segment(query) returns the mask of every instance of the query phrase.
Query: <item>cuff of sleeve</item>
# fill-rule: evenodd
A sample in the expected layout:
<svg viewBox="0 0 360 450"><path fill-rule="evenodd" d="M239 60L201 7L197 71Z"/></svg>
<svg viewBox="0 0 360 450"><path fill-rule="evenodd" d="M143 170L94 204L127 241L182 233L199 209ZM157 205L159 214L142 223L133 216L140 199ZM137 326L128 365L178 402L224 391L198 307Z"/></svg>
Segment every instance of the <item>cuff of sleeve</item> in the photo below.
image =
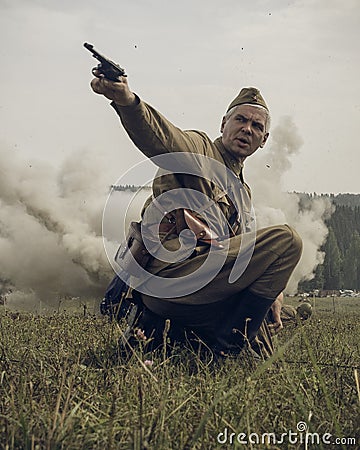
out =
<svg viewBox="0 0 360 450"><path fill-rule="evenodd" d="M116 104L113 100L110 104L115 110L119 115L120 115L127 112L134 112L142 107L140 106L141 102L141 101L139 97L135 94L135 98L136 98L135 102L131 105L127 106L123 106Z"/></svg>

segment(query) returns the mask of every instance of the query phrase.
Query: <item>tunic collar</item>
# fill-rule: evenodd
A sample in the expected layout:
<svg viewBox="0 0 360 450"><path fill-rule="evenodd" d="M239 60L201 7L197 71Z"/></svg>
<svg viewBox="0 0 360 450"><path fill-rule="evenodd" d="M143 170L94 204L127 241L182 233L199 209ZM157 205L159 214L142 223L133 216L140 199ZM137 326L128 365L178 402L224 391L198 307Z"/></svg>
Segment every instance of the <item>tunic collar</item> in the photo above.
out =
<svg viewBox="0 0 360 450"><path fill-rule="evenodd" d="M238 178L240 178L242 182L244 182L243 177L243 170L244 164L241 162L235 159L229 151L223 145L221 137L218 137L214 142L215 145L221 154L225 162L226 166L234 172Z"/></svg>

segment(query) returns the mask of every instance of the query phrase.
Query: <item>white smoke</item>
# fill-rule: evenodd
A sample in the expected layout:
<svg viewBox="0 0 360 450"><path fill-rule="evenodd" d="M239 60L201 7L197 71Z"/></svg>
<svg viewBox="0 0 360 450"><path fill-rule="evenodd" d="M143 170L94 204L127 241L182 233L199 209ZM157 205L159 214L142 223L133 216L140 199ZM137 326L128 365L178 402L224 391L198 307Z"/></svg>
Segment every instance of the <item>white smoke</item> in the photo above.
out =
<svg viewBox="0 0 360 450"><path fill-rule="evenodd" d="M303 255L290 280L287 289L288 294L296 292L299 281L313 278L316 267L324 261L324 255L319 249L326 239L328 231L324 220L332 213L333 207L329 199L325 198L315 198L304 207L301 203L301 196L295 193L283 192L282 183L285 173L291 168L293 156L298 153L303 143L296 126L290 117L283 117L278 125L271 133L271 143L257 154L252 161L247 162L247 177L250 181L257 218L258 227L262 227L284 223L287 223L295 228L303 240Z"/></svg>
<svg viewBox="0 0 360 450"><path fill-rule="evenodd" d="M80 152L65 162L59 170L38 162L28 163L15 159L9 150L0 148L0 278L3 290L11 288L12 292L7 299L7 305L18 304L19 298L28 299L27 303L35 303L39 299L46 304L56 304L60 296L79 296L94 298L101 295L111 275L111 270L103 248L101 229L102 210L107 196L108 185L104 183L100 176L102 163L97 156L86 152Z"/></svg>

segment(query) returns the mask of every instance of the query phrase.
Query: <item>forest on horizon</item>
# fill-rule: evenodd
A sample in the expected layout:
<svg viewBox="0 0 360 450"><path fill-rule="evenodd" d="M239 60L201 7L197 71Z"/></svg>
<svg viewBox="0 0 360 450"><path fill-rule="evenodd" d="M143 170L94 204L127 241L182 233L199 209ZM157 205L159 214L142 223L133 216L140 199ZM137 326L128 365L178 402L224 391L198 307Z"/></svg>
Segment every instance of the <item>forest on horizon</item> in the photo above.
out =
<svg viewBox="0 0 360 450"><path fill-rule="evenodd" d="M300 283L299 290L329 290L350 289L360 291L360 194L352 194L348 193L338 194L316 194L296 193L304 200L310 200L318 198L328 198L335 205L335 210L325 222L328 228L328 235L326 240L321 249L325 254L324 263L318 266L315 273L315 277L311 280Z"/></svg>

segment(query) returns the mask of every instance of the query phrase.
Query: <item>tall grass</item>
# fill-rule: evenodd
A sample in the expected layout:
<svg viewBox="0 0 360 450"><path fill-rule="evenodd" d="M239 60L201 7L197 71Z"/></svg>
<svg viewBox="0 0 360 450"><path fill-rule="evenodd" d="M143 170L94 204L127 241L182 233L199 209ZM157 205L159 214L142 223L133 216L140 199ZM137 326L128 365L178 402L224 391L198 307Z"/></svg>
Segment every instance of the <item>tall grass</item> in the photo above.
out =
<svg viewBox="0 0 360 450"><path fill-rule="evenodd" d="M332 305L324 301L322 308L317 307L312 319L306 325L286 328L276 339L277 352L270 360L258 363L250 355L216 362L209 357L201 357L188 349L176 348L150 355L144 354L139 347L129 359L125 359L117 350L121 327L102 318L55 314L47 317L6 312L1 315L0 330L0 445L5 449L197 449L240 448L249 449L360 448L359 433L359 395L354 372L360 369L360 307L340 310L341 302L334 314ZM329 445L322 442L311 444L299 440L301 434L296 427L304 421L310 433L331 434L333 438L355 438L357 443L345 440ZM275 433L277 437L290 431L298 433L298 442L268 443L257 444L255 434ZM247 436L247 444L240 444L242 433ZM230 444L230 433L235 433Z"/></svg>

